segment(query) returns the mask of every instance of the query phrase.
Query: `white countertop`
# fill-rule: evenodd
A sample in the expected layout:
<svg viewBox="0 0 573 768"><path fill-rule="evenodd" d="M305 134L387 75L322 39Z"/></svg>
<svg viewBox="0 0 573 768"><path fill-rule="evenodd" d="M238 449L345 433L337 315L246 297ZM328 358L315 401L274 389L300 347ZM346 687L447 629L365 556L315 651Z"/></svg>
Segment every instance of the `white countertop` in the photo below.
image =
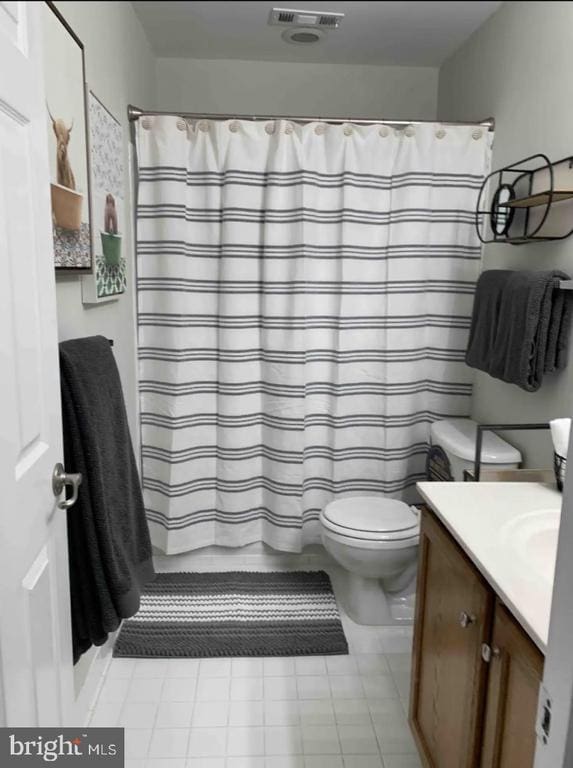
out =
<svg viewBox="0 0 573 768"><path fill-rule="evenodd" d="M536 483L421 482L416 485L421 495L466 553L541 651L545 653L547 646L556 553L556 547L552 542L546 552L551 578L540 578L532 568L525 557L508 542L514 538L510 532L515 520L521 516L541 510L560 510L562 498L560 492L549 486Z"/></svg>

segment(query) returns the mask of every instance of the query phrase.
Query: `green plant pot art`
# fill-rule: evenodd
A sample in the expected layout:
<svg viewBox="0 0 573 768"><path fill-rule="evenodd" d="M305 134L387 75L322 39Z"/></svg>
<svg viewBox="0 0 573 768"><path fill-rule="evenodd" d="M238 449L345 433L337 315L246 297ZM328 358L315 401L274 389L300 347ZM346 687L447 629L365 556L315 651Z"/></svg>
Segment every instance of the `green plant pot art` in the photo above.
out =
<svg viewBox="0 0 573 768"><path fill-rule="evenodd" d="M122 236L104 232L100 232L101 238L103 254L106 264L111 267L115 267L119 266L121 257L121 250Z"/></svg>

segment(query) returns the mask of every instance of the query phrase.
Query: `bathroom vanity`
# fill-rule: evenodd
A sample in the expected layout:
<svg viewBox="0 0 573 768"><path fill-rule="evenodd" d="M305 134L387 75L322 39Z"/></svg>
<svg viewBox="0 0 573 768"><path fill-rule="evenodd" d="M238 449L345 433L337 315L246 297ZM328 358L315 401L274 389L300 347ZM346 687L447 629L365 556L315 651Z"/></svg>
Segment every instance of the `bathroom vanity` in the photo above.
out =
<svg viewBox="0 0 573 768"><path fill-rule="evenodd" d="M537 704L547 640L561 501L561 495L551 487L535 483L421 483L418 487L427 504L422 515L410 715L410 722L425 768L532 768L535 749Z"/></svg>

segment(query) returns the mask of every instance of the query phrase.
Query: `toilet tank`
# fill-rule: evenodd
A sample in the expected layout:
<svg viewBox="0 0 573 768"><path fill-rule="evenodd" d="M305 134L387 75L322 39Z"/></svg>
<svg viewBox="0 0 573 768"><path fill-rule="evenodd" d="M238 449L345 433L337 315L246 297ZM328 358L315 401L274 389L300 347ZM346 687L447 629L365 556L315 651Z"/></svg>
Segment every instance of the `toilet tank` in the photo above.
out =
<svg viewBox="0 0 573 768"><path fill-rule="evenodd" d="M474 466L477 423L470 419L452 419L435 422L431 425L430 434L431 443L427 463L427 475L429 480L444 481L464 481L464 469L472 470ZM520 451L491 431L484 431L482 441L481 468L514 469L520 465L522 459Z"/></svg>

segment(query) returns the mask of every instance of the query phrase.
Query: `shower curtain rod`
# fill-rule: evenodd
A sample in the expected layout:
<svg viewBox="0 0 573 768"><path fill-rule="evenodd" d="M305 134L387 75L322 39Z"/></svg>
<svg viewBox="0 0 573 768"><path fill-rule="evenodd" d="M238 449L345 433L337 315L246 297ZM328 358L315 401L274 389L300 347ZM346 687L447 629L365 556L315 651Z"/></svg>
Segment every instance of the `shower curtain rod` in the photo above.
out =
<svg viewBox="0 0 573 768"><path fill-rule="evenodd" d="M220 119L224 120L233 119L250 121L279 120L288 120L301 123L320 122L335 124L351 123L368 125L369 124L379 124L399 126L420 125L438 123L445 126L480 126L486 128L490 131L495 131L495 121L493 117L488 118L480 122L425 120L386 120L379 118L338 118L283 115L247 115L216 113L199 113L171 111L144 110L129 104L127 110L129 121L133 122L144 116L176 116L191 119Z"/></svg>

